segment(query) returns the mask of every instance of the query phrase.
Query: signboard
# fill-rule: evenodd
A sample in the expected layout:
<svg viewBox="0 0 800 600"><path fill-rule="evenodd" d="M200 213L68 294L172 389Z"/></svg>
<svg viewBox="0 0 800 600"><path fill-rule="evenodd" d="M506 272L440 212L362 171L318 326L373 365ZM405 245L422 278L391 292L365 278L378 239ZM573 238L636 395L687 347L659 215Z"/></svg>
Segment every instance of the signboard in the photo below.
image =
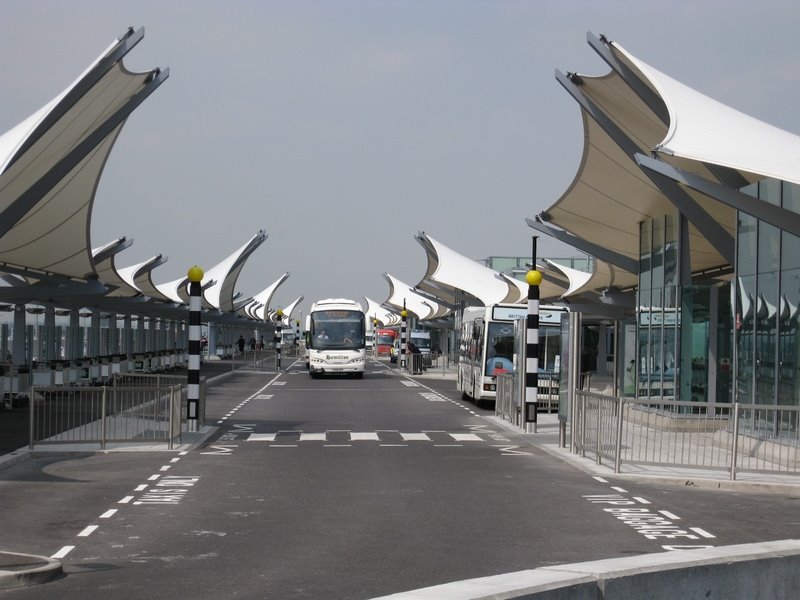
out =
<svg viewBox="0 0 800 600"><path fill-rule="evenodd" d="M519 319L526 319L528 312L527 306L520 305L512 307L508 306L494 306L492 309L492 320L501 321L513 321ZM539 314L539 323L553 323L557 324L561 322L561 315L567 312L563 310L557 310L540 307Z"/></svg>
<svg viewBox="0 0 800 600"><path fill-rule="evenodd" d="M492 320L507 321L513 321L521 318L523 319L527 317L527 306L512 307L502 306L494 306L492 310Z"/></svg>

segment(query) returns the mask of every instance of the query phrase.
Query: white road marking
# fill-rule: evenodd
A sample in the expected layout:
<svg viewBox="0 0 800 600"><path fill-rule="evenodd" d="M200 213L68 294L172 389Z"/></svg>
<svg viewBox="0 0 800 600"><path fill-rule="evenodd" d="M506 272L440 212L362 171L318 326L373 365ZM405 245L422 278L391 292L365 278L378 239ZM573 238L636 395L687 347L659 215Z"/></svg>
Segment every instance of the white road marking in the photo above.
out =
<svg viewBox="0 0 800 600"><path fill-rule="evenodd" d="M454 440L459 441L483 441L482 438L472 433L455 433L453 434L449 434Z"/></svg>
<svg viewBox="0 0 800 600"><path fill-rule="evenodd" d="M173 458L169 461L172 463L178 462L181 459L177 457L175 458Z"/></svg>
<svg viewBox="0 0 800 600"><path fill-rule="evenodd" d="M107 519L113 516L117 511L117 509L110 509L102 514L99 518L102 519Z"/></svg>
<svg viewBox="0 0 800 600"><path fill-rule="evenodd" d="M379 441L378 434L375 432L350 432L350 441Z"/></svg>
<svg viewBox="0 0 800 600"><path fill-rule="evenodd" d="M169 465L165 465L160 468L160 471L166 471L170 469L172 467Z"/></svg>
<svg viewBox="0 0 800 600"><path fill-rule="evenodd" d="M665 516L670 519L675 520L680 520L681 518L668 511L664 510L660 510L659 513Z"/></svg>
<svg viewBox="0 0 800 600"><path fill-rule="evenodd" d="M137 486L134 491L139 492L144 490L148 488L148 486L147 484L144 484Z"/></svg>
<svg viewBox="0 0 800 600"><path fill-rule="evenodd" d="M647 505L651 504L651 502L641 497L633 497L633 499L642 504L646 504Z"/></svg>
<svg viewBox="0 0 800 600"><path fill-rule="evenodd" d="M702 529L698 527L690 527L689 529L693 531L703 537L708 538L714 538L717 537L713 535Z"/></svg>
<svg viewBox="0 0 800 600"><path fill-rule="evenodd" d="M129 503L134 497L132 496L127 496L123 498L117 503L125 504Z"/></svg>
<svg viewBox="0 0 800 600"><path fill-rule="evenodd" d="M263 434L253 433L248 436L248 441L266 441L271 442L275 441L277 433L269 433Z"/></svg>
<svg viewBox="0 0 800 600"><path fill-rule="evenodd" d="M159 479L161 475L157 474L153 474L155 475L151 475L148 479L149 481L153 481Z"/></svg>
<svg viewBox="0 0 800 600"><path fill-rule="evenodd" d="M74 546L64 546L57 552L49 558L58 559L63 558L76 547Z"/></svg>
<svg viewBox="0 0 800 600"><path fill-rule="evenodd" d="M301 433L300 436L299 441L326 441L327 434L323 432L324 433Z"/></svg>
<svg viewBox="0 0 800 600"><path fill-rule="evenodd" d="M431 441L430 437L425 433L400 433L404 441Z"/></svg>
<svg viewBox="0 0 800 600"><path fill-rule="evenodd" d="M504 446L500 448L501 456L522 455L531 455L531 453L519 450L516 449L520 446Z"/></svg>
<svg viewBox="0 0 800 600"><path fill-rule="evenodd" d="M97 525L92 525L88 526L83 530L79 533L76 535L79 537L87 537L93 533L93 532L99 528L99 526Z"/></svg>
<svg viewBox="0 0 800 600"><path fill-rule="evenodd" d="M621 493L628 493L627 490L624 489L620 487L611 486L611 490L612 489Z"/></svg>
<svg viewBox="0 0 800 600"><path fill-rule="evenodd" d="M593 478L599 482L604 483L608 483L608 481L603 478L598 476L594 476Z"/></svg>

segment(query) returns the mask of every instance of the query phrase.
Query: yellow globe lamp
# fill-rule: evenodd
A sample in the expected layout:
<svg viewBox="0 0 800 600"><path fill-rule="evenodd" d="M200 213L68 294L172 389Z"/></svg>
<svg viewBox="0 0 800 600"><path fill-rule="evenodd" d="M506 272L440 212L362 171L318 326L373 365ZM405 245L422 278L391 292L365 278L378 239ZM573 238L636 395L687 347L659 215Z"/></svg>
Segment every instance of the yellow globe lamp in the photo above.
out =
<svg viewBox="0 0 800 600"><path fill-rule="evenodd" d="M187 276L190 282L201 282L204 275L203 270L199 266L195 265L187 271Z"/></svg>
<svg viewBox="0 0 800 600"><path fill-rule="evenodd" d="M542 281L542 274L537 270L532 270L527 272L526 277L526 281L528 285L535 286L539 286Z"/></svg>

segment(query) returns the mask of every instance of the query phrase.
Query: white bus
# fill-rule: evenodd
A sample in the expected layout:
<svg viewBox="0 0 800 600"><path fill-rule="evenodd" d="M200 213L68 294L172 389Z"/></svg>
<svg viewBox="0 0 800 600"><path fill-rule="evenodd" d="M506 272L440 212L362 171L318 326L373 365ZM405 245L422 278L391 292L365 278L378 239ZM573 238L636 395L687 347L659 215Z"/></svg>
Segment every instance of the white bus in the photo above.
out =
<svg viewBox="0 0 800 600"><path fill-rule="evenodd" d="M310 315L306 315L304 327L304 332L303 336L304 340L304 349L305 365L307 369L310 367Z"/></svg>
<svg viewBox="0 0 800 600"><path fill-rule="evenodd" d="M462 392L462 398L474 400L476 404L486 401L494 402L496 398L496 375L503 373L513 373L517 366L514 361L515 350L520 344L525 345L525 329L523 325L521 340L515 340L515 321L527 318L527 306L518 304L497 304L486 307L465 307L461 325L457 382L457 389ZM559 372L561 355L561 315L568 309L541 305L539 313L539 372Z"/></svg>
<svg viewBox="0 0 800 600"><path fill-rule="evenodd" d="M333 374L344 374L359 378L363 377L365 366L365 316L361 305L357 302L346 299L325 299L312 304L309 314L309 327L307 340L309 371L312 378Z"/></svg>

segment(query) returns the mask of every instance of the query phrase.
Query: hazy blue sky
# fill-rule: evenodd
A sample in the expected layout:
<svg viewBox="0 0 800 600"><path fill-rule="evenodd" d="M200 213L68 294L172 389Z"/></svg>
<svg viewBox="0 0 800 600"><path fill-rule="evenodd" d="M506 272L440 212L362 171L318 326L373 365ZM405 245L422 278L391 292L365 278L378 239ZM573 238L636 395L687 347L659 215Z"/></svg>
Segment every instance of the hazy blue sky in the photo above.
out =
<svg viewBox="0 0 800 600"><path fill-rule="evenodd" d="M602 33L654 67L720 101L791 132L800 133L800 34L800 3L793 1L467 1L223 1L0 0L0 131L5 132L57 95L128 26L145 27L145 38L125 59L131 71L169 66L171 76L129 119L111 154L96 195L92 225L93 247L124 235L136 241L118 260L123 267L161 253L170 259L153 274L158 284L182 276L193 263L210 269L262 228L270 235L243 270L237 290L253 296L288 270L292 275L277 291L272 307L282 307L304 294L303 312L314 299L331 296L388 298L385 271L412 285L424 276L427 258L414 236L420 229L469 258L529 254L532 231L524 221L553 204L572 182L583 146L579 108L554 79L554 69L600 75L609 69L585 42L586 32ZM565 246L540 237L540 257L575 254Z"/></svg>

